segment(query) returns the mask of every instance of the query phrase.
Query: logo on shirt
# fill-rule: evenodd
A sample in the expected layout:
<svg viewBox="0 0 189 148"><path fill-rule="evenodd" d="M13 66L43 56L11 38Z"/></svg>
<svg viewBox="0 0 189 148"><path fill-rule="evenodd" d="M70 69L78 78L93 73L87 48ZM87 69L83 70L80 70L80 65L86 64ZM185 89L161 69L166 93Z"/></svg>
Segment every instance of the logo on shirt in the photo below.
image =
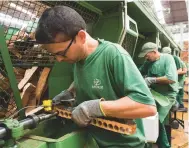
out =
<svg viewBox="0 0 189 148"><path fill-rule="evenodd" d="M101 80L97 79L94 79L92 87L94 89L103 89L103 86L101 84Z"/></svg>

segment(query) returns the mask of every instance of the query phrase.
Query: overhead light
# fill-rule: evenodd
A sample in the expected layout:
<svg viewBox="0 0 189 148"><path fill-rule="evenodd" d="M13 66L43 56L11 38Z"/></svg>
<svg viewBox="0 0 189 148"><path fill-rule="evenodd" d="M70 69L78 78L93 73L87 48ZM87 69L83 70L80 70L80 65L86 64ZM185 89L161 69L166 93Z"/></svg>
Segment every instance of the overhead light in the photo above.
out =
<svg viewBox="0 0 189 148"><path fill-rule="evenodd" d="M158 18L160 23L162 24L166 24L165 23L163 12L162 6L160 0L153 0L154 2L154 4L157 15Z"/></svg>
<svg viewBox="0 0 189 148"><path fill-rule="evenodd" d="M10 7L15 8L17 10L27 14L31 16L33 17L31 18L36 17L36 15L29 11L11 2L10 5Z"/></svg>
<svg viewBox="0 0 189 148"><path fill-rule="evenodd" d="M133 2L135 0L127 0L127 2Z"/></svg>

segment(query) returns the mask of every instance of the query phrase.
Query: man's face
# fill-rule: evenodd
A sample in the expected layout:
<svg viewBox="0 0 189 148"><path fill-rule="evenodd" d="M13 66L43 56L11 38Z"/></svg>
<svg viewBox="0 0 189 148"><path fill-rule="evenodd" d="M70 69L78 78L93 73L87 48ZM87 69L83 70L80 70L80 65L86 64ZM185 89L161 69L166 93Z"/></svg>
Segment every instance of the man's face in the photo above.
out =
<svg viewBox="0 0 189 148"><path fill-rule="evenodd" d="M155 61L156 61L156 52L154 51L150 51L152 52L148 52L145 56L145 59L152 62Z"/></svg>
<svg viewBox="0 0 189 148"><path fill-rule="evenodd" d="M56 41L58 41L58 43L44 44L43 45L44 48L48 50L47 51L53 54L58 62L62 62L62 61L70 63L75 63L81 60L84 54L84 41L83 43L78 35L77 35L73 38L63 42L59 42L58 39L61 36L57 36L55 40Z"/></svg>

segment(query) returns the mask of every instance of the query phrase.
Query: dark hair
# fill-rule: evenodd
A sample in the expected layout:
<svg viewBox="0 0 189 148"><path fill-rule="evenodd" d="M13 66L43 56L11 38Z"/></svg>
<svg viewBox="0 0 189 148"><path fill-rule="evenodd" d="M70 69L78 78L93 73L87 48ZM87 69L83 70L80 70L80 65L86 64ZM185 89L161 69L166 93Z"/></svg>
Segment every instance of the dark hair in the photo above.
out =
<svg viewBox="0 0 189 148"><path fill-rule="evenodd" d="M63 6L57 6L55 7L46 9L43 13L39 20L35 35L35 36L37 43L46 44L51 43L55 43L55 38L58 33L61 33L65 36L64 41L74 38L81 29L85 30L86 28L86 24L83 18L73 9L69 7Z"/></svg>

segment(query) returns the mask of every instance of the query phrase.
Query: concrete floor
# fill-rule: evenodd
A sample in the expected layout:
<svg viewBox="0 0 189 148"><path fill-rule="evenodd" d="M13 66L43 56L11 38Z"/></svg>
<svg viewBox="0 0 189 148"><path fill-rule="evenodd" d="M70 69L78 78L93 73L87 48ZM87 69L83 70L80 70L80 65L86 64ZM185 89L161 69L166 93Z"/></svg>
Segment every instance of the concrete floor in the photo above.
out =
<svg viewBox="0 0 189 148"><path fill-rule="evenodd" d="M186 124L185 129L183 129L180 125L178 129L172 129L172 148L188 148L188 127L189 123L188 118L188 113L184 113L184 120ZM177 113L177 116L180 120L182 117L181 113ZM183 103L185 104L185 107L188 107L188 102Z"/></svg>

